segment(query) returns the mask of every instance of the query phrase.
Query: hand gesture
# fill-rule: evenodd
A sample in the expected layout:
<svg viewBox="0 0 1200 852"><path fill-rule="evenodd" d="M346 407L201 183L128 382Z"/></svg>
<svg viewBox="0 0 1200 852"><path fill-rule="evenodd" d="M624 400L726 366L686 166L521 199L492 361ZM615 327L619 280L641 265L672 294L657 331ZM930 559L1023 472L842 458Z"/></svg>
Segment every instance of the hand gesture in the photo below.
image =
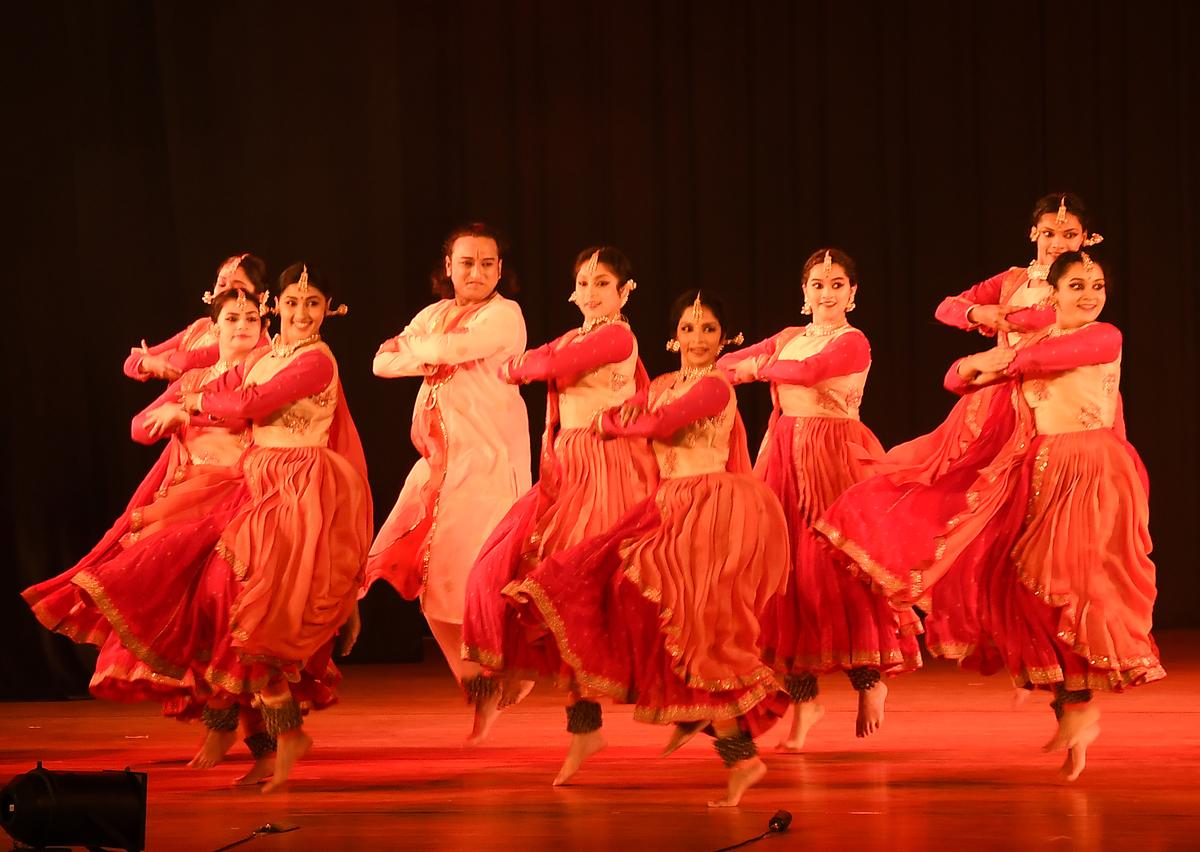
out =
<svg viewBox="0 0 1200 852"><path fill-rule="evenodd" d="M140 370L158 378L172 381L180 376L180 371L169 363L165 356L143 353L140 363Z"/></svg>
<svg viewBox="0 0 1200 852"><path fill-rule="evenodd" d="M1007 305L977 305L968 310L968 319L975 324L989 328L998 332L1021 331L1019 327L1008 322L1007 315L1023 309L1017 306Z"/></svg>
<svg viewBox="0 0 1200 852"><path fill-rule="evenodd" d="M153 439L172 431L188 421L188 415L178 403L164 403L149 412L143 421L142 426Z"/></svg>

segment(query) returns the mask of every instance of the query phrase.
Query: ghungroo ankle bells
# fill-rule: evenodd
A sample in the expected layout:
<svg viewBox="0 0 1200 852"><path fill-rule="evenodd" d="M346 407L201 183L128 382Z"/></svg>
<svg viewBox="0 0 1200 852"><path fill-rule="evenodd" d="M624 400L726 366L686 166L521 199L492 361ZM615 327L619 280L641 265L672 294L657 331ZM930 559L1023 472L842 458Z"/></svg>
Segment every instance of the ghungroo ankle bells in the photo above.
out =
<svg viewBox="0 0 1200 852"><path fill-rule="evenodd" d="M301 727L302 723L302 715L299 705L293 698L290 698L282 704L272 704L264 701L261 706L264 725L268 735L275 737Z"/></svg>
<svg viewBox="0 0 1200 852"><path fill-rule="evenodd" d="M881 676L878 669L866 667L856 667L848 670L847 675L853 688L858 691L865 691L870 689L880 682Z"/></svg>
<svg viewBox="0 0 1200 852"><path fill-rule="evenodd" d="M726 766L731 767L737 763L757 756L757 748L753 739L748 733L739 732L731 736L719 737L714 740L714 748Z"/></svg>
<svg viewBox="0 0 1200 852"><path fill-rule="evenodd" d="M239 716L239 708L236 703L226 708L220 709L214 709L206 706L202 712L201 717L203 724L210 730L224 732L236 730L238 726Z"/></svg>
<svg viewBox="0 0 1200 852"><path fill-rule="evenodd" d="M600 704L594 701L586 700L580 700L566 707L567 723L567 731L572 734L586 734L600 729L602 725L602 713Z"/></svg>

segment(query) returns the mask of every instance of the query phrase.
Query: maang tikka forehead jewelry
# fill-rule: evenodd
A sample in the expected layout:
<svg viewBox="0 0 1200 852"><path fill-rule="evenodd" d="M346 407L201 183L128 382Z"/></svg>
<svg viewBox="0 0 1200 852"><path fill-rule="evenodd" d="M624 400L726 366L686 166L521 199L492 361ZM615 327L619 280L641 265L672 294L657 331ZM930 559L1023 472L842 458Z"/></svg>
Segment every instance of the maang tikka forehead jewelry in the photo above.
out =
<svg viewBox="0 0 1200 852"><path fill-rule="evenodd" d="M1082 261L1084 270L1090 272L1095 265L1093 259L1085 252L1081 252Z"/></svg>
<svg viewBox="0 0 1200 852"><path fill-rule="evenodd" d="M301 274L297 282L298 291L302 294L307 294L309 287L309 279L306 265L303 265Z"/></svg>
<svg viewBox="0 0 1200 852"><path fill-rule="evenodd" d="M1064 194L1060 199L1060 204L1056 213L1055 222L1057 225L1061 225L1065 224L1068 212Z"/></svg>
<svg viewBox="0 0 1200 852"><path fill-rule="evenodd" d="M826 250L824 254L823 263L823 274L827 277L831 275L832 271L832 259L830 251Z"/></svg>
<svg viewBox="0 0 1200 852"><path fill-rule="evenodd" d="M234 274L248 254L247 252L237 256L233 256L226 260L219 269L217 275L214 290L205 292L202 297L202 301L206 304L212 304L216 294L215 289L223 281L227 281Z"/></svg>
<svg viewBox="0 0 1200 852"><path fill-rule="evenodd" d="M698 289L696 297L691 307L691 316L693 323L698 324L701 320L702 316L703 306L701 299L700 291Z"/></svg>
<svg viewBox="0 0 1200 852"><path fill-rule="evenodd" d="M594 274L599 263L600 250L596 249L580 270L582 274L586 276L590 279Z"/></svg>

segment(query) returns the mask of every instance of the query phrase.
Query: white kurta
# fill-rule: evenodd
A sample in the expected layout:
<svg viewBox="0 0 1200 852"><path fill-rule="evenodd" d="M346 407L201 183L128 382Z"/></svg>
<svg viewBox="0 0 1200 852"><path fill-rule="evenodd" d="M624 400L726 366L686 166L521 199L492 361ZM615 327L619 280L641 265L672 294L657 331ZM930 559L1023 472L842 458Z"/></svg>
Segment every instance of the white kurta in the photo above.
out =
<svg viewBox="0 0 1200 852"><path fill-rule="evenodd" d="M395 351L382 351L374 357L374 373L380 377L427 376L416 400L413 417L415 442L423 457L413 467L391 513L373 544L368 562L368 582L383 577L399 587L393 574L417 572L422 578L420 596L423 611L428 618L453 623L462 623L467 576L486 538L521 494L531 487L528 413L517 388L504 382L498 373L503 362L525 350L526 328L518 304L498 294L449 334L443 331L456 310L453 300L442 300L423 309L394 341ZM441 479L442 464L436 450L445 447L444 478L440 489L428 487ZM406 564L397 565L388 550L403 553ZM421 433L442 436L424 447ZM421 542L402 542L407 535L423 535Z"/></svg>

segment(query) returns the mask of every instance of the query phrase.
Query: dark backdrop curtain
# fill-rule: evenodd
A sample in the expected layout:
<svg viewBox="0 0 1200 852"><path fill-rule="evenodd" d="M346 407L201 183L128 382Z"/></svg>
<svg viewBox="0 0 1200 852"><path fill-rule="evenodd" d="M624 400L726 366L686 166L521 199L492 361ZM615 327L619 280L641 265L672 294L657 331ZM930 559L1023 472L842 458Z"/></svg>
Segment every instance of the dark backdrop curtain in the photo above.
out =
<svg viewBox="0 0 1200 852"><path fill-rule="evenodd" d="M939 381L950 358L984 347L984 339L938 326L931 317L939 298L1029 258L1027 209L1043 192L1073 188L1095 209L1115 276L1105 317L1125 332L1124 385L1129 431L1152 473L1160 625L1200 625L1194 557L1197 463L1198 66L1194 46L1200 15L1195 3L913 2L516 2L194 3L107 1L26 3L7 11L5 189L13 217L6 232L10 322L3 336L6 565L0 597L0 692L11 697L77 693L86 681L87 656L37 626L16 593L79 559L115 517L157 452L130 443L126 422L156 391L121 377L120 361L141 338L164 339L202 311L199 301L222 257L249 249L278 269L299 258L330 271L353 310L326 326L366 448L381 520L415 457L407 436L416 381L379 381L368 368L375 347L431 299L427 281L443 232L460 221L482 217L507 229L532 345L575 325L570 261L583 246L604 241L626 249L641 284L628 309L652 372L667 369L665 308L677 293L694 285L720 290L733 300L737 325L754 340L798 321L799 269L810 250L832 242L858 259L862 280L855 319L875 351L863 418L888 446L932 428L952 404ZM368 597L362 659L399 659L414 653L421 620L414 607L381 588ZM768 406L764 387L741 392L752 440L762 433ZM527 395L536 435L544 405L534 388Z"/></svg>

